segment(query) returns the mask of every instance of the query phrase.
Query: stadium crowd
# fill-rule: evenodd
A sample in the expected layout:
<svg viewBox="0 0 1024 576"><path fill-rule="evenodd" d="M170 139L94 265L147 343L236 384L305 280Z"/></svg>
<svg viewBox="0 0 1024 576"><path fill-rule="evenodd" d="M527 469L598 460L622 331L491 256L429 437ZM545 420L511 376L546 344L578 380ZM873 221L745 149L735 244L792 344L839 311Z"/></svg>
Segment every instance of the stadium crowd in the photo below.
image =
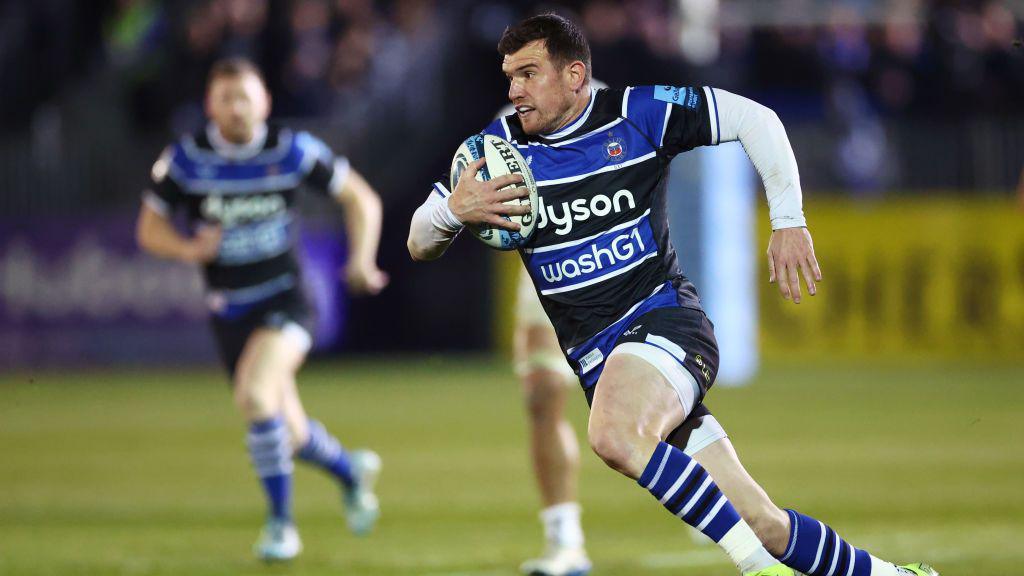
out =
<svg viewBox="0 0 1024 576"><path fill-rule="evenodd" d="M935 143L963 139L976 119L1016 119L1024 96L1024 50L1013 46L1022 30L1020 5L1006 0L949 1L939 0L817 2L813 0L722 1L714 13L703 12L706 2L655 0L576 0L534 4L509 1L361 0L95 0L43 0L0 4L0 127L0 173L25 189L40 187L42 178L30 168L42 157L59 157L86 176L51 187L54 195L69 195L61 205L75 207L74 197L113 205L135 199L119 170L94 157L97 146L120 158L136 149L145 158L165 136L193 129L202 118L201 89L210 63L223 56L248 56L262 67L274 98L274 117L305 120L356 161L392 153L396 138L436 143L437 158L408 159L410 169L399 175L385 165L365 168L387 198L436 167L465 134L478 130L505 98L505 83L496 70L494 45L504 26L530 9L555 9L576 15L592 43L596 77L612 85L666 82L716 85L754 98L774 108L792 129L810 187L874 193L885 189L960 188L1009 189L1016 181L1020 166L1006 166L994 176L972 175L978 163L966 158L967 167L940 173L915 168L907 152L921 148L921 161L956 157L956 150L931 150ZM30 201L11 198L0 211L16 213ZM912 128L915 121L947 130L941 136ZM809 125L819 132L807 137L799 131ZM32 203L47 195L33 192Z"/></svg>

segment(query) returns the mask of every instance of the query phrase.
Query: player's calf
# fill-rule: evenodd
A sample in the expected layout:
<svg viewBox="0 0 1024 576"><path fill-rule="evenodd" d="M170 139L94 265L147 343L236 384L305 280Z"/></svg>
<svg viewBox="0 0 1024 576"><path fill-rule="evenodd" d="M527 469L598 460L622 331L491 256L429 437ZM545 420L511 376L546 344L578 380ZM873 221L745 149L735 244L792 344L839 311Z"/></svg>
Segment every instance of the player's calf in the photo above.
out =
<svg viewBox="0 0 1024 576"><path fill-rule="evenodd" d="M741 516L750 526L768 551L777 557L784 553L789 537L789 524L788 515L782 510L773 505L747 510L739 510Z"/></svg>

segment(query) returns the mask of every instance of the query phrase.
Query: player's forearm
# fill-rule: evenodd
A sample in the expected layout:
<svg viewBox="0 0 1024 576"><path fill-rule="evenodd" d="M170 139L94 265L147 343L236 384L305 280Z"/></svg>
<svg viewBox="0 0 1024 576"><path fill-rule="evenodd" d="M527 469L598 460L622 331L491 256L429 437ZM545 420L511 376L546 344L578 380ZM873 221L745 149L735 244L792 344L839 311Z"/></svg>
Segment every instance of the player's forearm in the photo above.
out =
<svg viewBox="0 0 1024 576"><path fill-rule="evenodd" d="M379 196L368 189L354 196L346 203L345 218L346 229L350 244L350 259L354 261L371 264L376 262L382 225L382 206Z"/></svg>
<svg viewBox="0 0 1024 576"><path fill-rule="evenodd" d="M794 154L783 124L772 110L752 100L718 89L714 89L722 142L739 140L762 179L766 192L773 229L789 228L806 226L802 205L802 196L797 165Z"/></svg>
<svg viewBox="0 0 1024 576"><path fill-rule="evenodd" d="M157 257L190 263L195 260L195 252L192 240L184 237L163 217L148 208L144 208L139 217L136 228L136 241L140 248L146 252Z"/></svg>
<svg viewBox="0 0 1024 576"><path fill-rule="evenodd" d="M461 223L455 217L448 208L446 200L432 193L427 201L416 210L412 219L407 246L412 258L418 261L433 260L442 256L462 227Z"/></svg>

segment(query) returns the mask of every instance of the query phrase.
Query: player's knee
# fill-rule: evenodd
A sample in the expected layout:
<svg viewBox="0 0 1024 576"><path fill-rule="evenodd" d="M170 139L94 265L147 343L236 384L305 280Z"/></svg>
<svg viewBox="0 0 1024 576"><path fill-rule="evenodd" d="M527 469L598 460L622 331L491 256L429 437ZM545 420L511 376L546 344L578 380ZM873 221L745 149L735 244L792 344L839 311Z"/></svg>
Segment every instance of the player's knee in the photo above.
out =
<svg viewBox="0 0 1024 576"><path fill-rule="evenodd" d="M248 420L255 421L268 419L278 415L280 411L280 403L277 395L273 393L270 386L263 385L255 379L236 379L234 389L234 400L237 407Z"/></svg>
<svg viewBox="0 0 1024 576"><path fill-rule="evenodd" d="M789 521L787 513L774 506L775 505L757 507L749 511L744 515L747 522L769 552L777 555L784 552L789 540Z"/></svg>
<svg viewBox="0 0 1024 576"><path fill-rule="evenodd" d="M611 425L594 426L593 422L588 431L588 438L591 449L610 467L629 476L638 476L640 472L636 468L636 455L638 451L639 439L625 428Z"/></svg>
<svg viewBox="0 0 1024 576"><path fill-rule="evenodd" d="M524 377L525 402L528 415L535 422L549 422L559 420L562 416L565 391L565 386L561 379L561 375L551 370L540 368L536 368L529 371Z"/></svg>

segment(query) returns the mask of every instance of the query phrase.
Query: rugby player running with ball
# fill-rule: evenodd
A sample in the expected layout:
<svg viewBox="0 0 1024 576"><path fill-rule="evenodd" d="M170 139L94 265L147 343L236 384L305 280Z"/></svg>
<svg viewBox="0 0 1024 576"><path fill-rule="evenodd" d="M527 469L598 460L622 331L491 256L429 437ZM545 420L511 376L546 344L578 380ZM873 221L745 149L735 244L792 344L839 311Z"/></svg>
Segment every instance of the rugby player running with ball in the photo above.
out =
<svg viewBox="0 0 1024 576"><path fill-rule="evenodd" d="M506 30L498 46L516 114L493 121L484 131L515 143L532 167L541 203L536 230L520 253L570 366L579 378L591 409L587 438L593 450L606 463L650 492L666 509L716 542L744 575L789 576L795 571L814 576L926 576L938 574L925 564L897 567L843 541L830 526L794 510L779 509L744 469L728 437L702 402L717 373L718 353L712 326L703 312L694 287L680 272L669 238L664 196L669 161L676 155L699 146L739 140L765 184L773 230L768 251L770 282L777 282L783 298L801 302L800 274L812 296L821 277L805 222L796 161L783 126L773 111L748 99L711 87L643 86L602 90L591 88L590 48L578 27L560 16L549 14L531 17ZM510 191L500 189L522 179L513 175L482 182L474 178L484 161L472 163L452 191L440 180L413 218L407 247L415 260L437 259L466 224L518 229L500 216L528 213L528 207L502 205ZM540 226L546 217L560 226Z"/></svg>

